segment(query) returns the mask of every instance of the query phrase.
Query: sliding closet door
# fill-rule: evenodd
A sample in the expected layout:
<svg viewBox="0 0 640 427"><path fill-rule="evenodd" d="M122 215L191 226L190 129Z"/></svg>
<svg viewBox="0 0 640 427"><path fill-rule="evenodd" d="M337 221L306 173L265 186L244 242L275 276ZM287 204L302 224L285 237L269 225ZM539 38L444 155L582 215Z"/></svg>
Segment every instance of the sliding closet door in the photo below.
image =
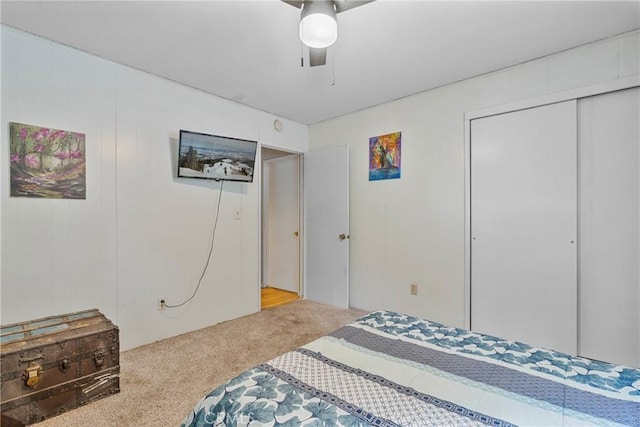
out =
<svg viewBox="0 0 640 427"><path fill-rule="evenodd" d="M640 367L640 178L640 88L636 88L582 99L578 101L580 170L579 177L579 266L580 270L579 293L579 354L591 358Z"/></svg>
<svg viewBox="0 0 640 427"><path fill-rule="evenodd" d="M471 324L473 330L573 354L577 352L577 316L576 191L576 102L570 101L561 103L474 120L471 124Z"/></svg>

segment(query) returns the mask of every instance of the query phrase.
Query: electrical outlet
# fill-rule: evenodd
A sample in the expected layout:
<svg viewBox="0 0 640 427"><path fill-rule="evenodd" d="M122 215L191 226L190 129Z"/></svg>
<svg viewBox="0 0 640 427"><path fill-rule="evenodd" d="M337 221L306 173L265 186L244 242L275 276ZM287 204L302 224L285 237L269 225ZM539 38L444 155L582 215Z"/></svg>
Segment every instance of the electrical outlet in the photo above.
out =
<svg viewBox="0 0 640 427"><path fill-rule="evenodd" d="M418 293L418 284L416 283L411 283L410 286L410 294L413 295L417 295Z"/></svg>
<svg viewBox="0 0 640 427"><path fill-rule="evenodd" d="M159 298L158 300L158 304L157 308L160 312L160 310L164 310L168 307L166 307L166 303L164 298Z"/></svg>

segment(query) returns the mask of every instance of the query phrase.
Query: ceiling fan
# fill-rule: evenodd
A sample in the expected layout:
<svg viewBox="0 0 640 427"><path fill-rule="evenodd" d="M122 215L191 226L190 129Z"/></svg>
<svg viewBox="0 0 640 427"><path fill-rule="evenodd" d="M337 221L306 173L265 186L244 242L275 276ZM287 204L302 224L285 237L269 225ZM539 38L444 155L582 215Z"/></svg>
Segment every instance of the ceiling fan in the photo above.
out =
<svg viewBox="0 0 640 427"><path fill-rule="evenodd" d="M327 48L337 41L337 20L336 15L342 12L375 1L373 0L281 0L284 2L297 8L301 9L300 32L300 39L309 49L309 65L312 67L326 64L326 58Z"/></svg>

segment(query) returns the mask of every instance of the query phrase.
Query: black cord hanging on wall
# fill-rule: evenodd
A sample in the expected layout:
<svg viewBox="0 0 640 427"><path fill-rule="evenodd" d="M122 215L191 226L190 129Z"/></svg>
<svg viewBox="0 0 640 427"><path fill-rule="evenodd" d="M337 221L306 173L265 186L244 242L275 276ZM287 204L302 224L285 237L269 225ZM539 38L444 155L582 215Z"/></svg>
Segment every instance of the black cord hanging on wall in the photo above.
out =
<svg viewBox="0 0 640 427"><path fill-rule="evenodd" d="M216 231L218 222L221 199L224 182L222 179L220 186L217 203L214 224L212 230L210 243L209 250L206 262L195 289L192 295L188 299L183 302L179 304L171 305L164 302L164 307L169 308L177 308L182 306L186 304L192 300L196 295L201 285L203 279L209 266L214 246L215 236Z"/></svg>

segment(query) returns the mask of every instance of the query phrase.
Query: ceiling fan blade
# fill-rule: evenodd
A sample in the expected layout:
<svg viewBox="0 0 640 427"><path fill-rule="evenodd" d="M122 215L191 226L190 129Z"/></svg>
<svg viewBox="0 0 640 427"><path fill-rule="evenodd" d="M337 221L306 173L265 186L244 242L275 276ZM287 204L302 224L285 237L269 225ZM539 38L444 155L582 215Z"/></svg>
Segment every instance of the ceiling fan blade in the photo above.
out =
<svg viewBox="0 0 640 427"><path fill-rule="evenodd" d="M336 12L338 13L375 1L373 0L332 0L336 7ZM283 2L300 9L305 1L303 0L282 0Z"/></svg>
<svg viewBox="0 0 640 427"><path fill-rule="evenodd" d="M365 4L373 2L375 0L334 0L333 2L335 5L337 14L347 10L364 5Z"/></svg>
<svg viewBox="0 0 640 427"><path fill-rule="evenodd" d="M327 48L313 48L309 47L309 61L310 67L320 66L326 64L326 60Z"/></svg>
<svg viewBox="0 0 640 427"><path fill-rule="evenodd" d="M303 0L282 0L283 2L300 9L304 3Z"/></svg>

